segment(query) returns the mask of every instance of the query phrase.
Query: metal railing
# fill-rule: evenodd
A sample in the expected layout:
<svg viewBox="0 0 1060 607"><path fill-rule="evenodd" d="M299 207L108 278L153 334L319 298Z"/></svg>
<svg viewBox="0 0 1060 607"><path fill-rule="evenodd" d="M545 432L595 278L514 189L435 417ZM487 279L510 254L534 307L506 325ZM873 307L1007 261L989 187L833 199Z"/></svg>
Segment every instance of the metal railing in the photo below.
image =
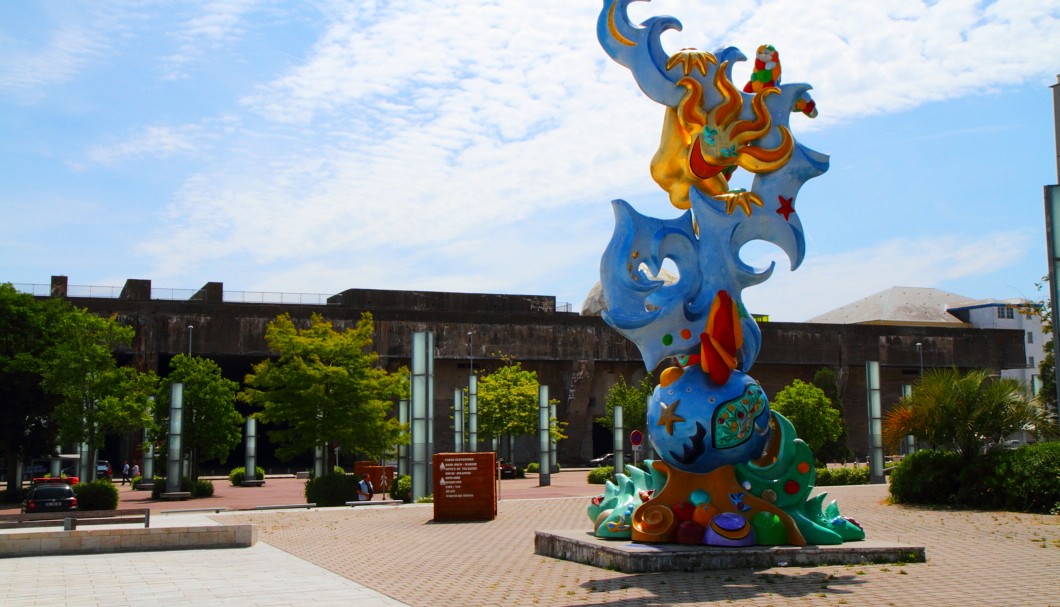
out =
<svg viewBox="0 0 1060 607"><path fill-rule="evenodd" d="M223 290L222 302L233 303L319 305L327 305L327 299L333 296L329 294L243 291L235 291ZM73 298L86 298L119 299L123 287L106 286L67 285L67 296ZM193 289L164 288L151 287L151 300L182 301L193 301L199 290ZM45 297L50 295L50 285L44 284L13 283L13 287L18 291L36 296ZM565 302L557 302L556 312L573 313L573 305Z"/></svg>

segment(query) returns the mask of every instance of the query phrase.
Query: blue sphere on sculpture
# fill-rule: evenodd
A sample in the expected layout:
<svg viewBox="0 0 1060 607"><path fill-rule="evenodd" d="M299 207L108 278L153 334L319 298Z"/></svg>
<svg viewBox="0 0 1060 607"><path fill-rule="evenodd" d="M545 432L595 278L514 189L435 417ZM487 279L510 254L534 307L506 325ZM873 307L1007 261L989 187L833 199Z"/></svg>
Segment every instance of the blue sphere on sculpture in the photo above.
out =
<svg viewBox="0 0 1060 607"><path fill-rule="evenodd" d="M717 386L697 364L682 369L680 376L674 379L675 373L664 374L664 385L657 386L652 395L647 414L648 437L660 457L678 469L694 473L707 473L721 466L747 462L761 456L769 436L769 404L762 387L751 377L740 371L734 371L723 386Z"/></svg>

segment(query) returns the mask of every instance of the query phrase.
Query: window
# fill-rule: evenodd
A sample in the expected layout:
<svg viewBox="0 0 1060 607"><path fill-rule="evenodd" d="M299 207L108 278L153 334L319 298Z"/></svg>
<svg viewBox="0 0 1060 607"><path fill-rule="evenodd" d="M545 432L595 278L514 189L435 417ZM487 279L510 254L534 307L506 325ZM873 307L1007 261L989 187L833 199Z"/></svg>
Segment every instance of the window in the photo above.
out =
<svg viewBox="0 0 1060 607"><path fill-rule="evenodd" d="M1013 319L1014 317L1013 308L1006 306L999 306L997 309L997 317L1000 319Z"/></svg>
<svg viewBox="0 0 1060 607"><path fill-rule="evenodd" d="M1034 342L1034 336L1033 332L1028 331L1027 334L1027 343L1029 344L1033 344Z"/></svg>
<svg viewBox="0 0 1060 607"><path fill-rule="evenodd" d="M1027 363L1028 368L1034 368L1035 366L1035 360L1033 356L1029 356L1028 359L1028 365Z"/></svg>

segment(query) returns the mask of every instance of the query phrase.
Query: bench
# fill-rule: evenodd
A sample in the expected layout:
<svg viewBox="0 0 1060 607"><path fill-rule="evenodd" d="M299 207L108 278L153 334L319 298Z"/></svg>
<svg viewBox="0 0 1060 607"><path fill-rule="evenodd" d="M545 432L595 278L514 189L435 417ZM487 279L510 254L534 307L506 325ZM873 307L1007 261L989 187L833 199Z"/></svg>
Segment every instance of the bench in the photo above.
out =
<svg viewBox="0 0 1060 607"><path fill-rule="evenodd" d="M346 502L347 506L355 507L360 506L383 505L399 505L403 503L401 500L370 500L366 501L350 501Z"/></svg>
<svg viewBox="0 0 1060 607"><path fill-rule="evenodd" d="M272 505L256 506L252 509L257 510L288 509L299 509L303 508L310 509L316 507L316 503L304 503L302 504Z"/></svg>
<svg viewBox="0 0 1060 607"><path fill-rule="evenodd" d="M42 527L60 525L73 530L79 524L91 525L102 524L116 524L143 523L145 528L149 528L150 518L150 509L130 509L56 512L28 513L0 515L0 529L27 527Z"/></svg>
<svg viewBox="0 0 1060 607"><path fill-rule="evenodd" d="M229 508L224 506L219 506L217 507L205 507L197 508L179 509L161 510L159 514L180 514L203 513L213 512L214 514L230 510Z"/></svg>

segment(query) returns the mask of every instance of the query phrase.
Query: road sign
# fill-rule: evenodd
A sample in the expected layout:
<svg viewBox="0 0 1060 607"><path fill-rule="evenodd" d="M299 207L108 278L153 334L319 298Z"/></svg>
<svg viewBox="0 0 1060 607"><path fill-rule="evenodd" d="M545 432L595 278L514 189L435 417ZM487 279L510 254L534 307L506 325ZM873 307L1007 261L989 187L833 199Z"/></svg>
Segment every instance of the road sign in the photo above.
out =
<svg viewBox="0 0 1060 607"><path fill-rule="evenodd" d="M630 442L634 447L641 445L643 441L643 435L641 431L637 430L633 430L630 435Z"/></svg>

